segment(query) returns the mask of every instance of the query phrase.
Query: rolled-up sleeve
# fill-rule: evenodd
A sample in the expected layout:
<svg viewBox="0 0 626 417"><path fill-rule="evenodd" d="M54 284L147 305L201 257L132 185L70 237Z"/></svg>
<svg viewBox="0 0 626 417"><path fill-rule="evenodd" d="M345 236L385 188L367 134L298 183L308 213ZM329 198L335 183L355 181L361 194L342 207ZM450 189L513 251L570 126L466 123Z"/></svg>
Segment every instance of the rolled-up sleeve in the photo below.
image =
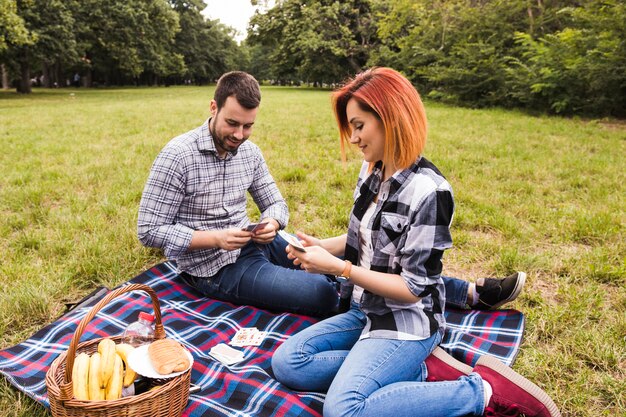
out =
<svg viewBox="0 0 626 417"><path fill-rule="evenodd" d="M409 289L415 296L422 297L427 295L427 289L439 280L442 269L442 258L444 251L452 246L452 240L450 228L454 211L454 202L451 190L438 188L425 196L413 217L408 231L405 244L402 251L401 263L402 275Z"/></svg>
<svg viewBox="0 0 626 417"><path fill-rule="evenodd" d="M273 218L280 224L281 228L285 228L289 220L289 214L288 207L267 167L265 160L261 156L255 172L253 181L250 187L249 191L253 199L261 212L261 218Z"/></svg>
<svg viewBox="0 0 626 417"><path fill-rule="evenodd" d="M194 230L176 221L176 217L185 194L185 174L180 157L166 148L157 157L151 169L150 174L143 192L139 208L137 228L138 237L143 245L163 249L165 254L169 258L176 258L186 251L189 247Z"/></svg>

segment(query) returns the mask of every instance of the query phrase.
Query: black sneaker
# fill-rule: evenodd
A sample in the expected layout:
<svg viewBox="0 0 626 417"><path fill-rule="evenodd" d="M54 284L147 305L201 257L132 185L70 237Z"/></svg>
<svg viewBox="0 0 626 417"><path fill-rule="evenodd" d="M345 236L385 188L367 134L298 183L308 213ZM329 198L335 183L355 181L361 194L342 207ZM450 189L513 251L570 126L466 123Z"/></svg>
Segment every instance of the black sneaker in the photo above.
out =
<svg viewBox="0 0 626 417"><path fill-rule="evenodd" d="M478 294L478 302L472 308L481 310L496 309L502 305L515 299L520 293L525 283L526 277L526 272L517 272L503 279L487 278L482 278L476 281L476 291Z"/></svg>

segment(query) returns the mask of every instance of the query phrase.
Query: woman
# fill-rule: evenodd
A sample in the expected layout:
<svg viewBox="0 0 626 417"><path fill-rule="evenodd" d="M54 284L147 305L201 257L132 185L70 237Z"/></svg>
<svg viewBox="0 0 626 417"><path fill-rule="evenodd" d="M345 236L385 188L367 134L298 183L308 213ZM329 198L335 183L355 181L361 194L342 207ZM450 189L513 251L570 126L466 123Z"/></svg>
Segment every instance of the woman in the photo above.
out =
<svg viewBox="0 0 626 417"><path fill-rule="evenodd" d="M289 258L309 273L334 274L354 286L351 308L346 312L324 320L293 336L277 349L272 361L272 368L278 381L297 390L327 391L324 409L324 416L457 416L507 412L506 416L524 413L529 416L559 416L557 408L543 391L495 359L483 356L471 373L456 365L452 358L440 355L426 367L425 360L441 341L445 326L444 314L445 291L441 276L443 251L451 247L450 225L455 203L450 185L436 167L421 155L426 141L427 123L424 108L418 93L406 78L390 68L375 68L359 74L334 93L333 105L342 141L342 154L346 141L362 150L364 161L354 195L355 200L346 235L321 240L301 233L297 234L306 250L302 252L290 244L287 248ZM424 382L429 372L455 381Z"/></svg>

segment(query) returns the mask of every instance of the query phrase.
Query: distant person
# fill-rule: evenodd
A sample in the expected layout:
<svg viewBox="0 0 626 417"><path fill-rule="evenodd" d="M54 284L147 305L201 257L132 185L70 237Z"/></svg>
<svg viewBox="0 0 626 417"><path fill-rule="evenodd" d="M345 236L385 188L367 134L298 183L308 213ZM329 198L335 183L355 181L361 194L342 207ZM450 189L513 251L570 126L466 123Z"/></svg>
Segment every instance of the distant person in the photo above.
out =
<svg viewBox="0 0 626 417"><path fill-rule="evenodd" d="M80 87L80 80L81 78L79 74L77 73L75 73L73 77L73 86L76 87Z"/></svg>
<svg viewBox="0 0 626 417"><path fill-rule="evenodd" d="M347 233L336 237L321 239L301 233L297 235L305 247L303 252L291 245L286 249L294 264L316 276L323 274L335 275L354 288L350 310L323 320L288 338L276 351L272 358L272 368L277 381L297 390L327 392L323 412L325 417L342 416L425 416L560 416L557 408L545 392L493 357L481 356L473 370L443 355L429 357L442 340L445 328L444 306L446 302L446 293L441 275L443 252L452 246L450 227L454 211L454 200L451 186L436 166L422 156L427 134L427 119L419 94L405 77L390 68L376 68L359 74L333 93L333 107L342 140L359 147L364 160L357 182ZM439 381L426 382L429 373L437 374Z"/></svg>
<svg viewBox="0 0 626 417"><path fill-rule="evenodd" d="M287 243L275 233L286 226L289 218L287 206L269 171L259 148L248 140L251 134L261 100L259 85L251 75L243 72L229 72L220 78L210 104L211 117L199 127L173 139L162 150L154 162L140 202L138 221L138 237L144 245L163 249L167 257L176 261L180 273L187 282L206 296L239 304L248 304L263 308L319 316L328 316L337 310L338 298L334 279L323 274L311 275L293 265L284 250ZM523 275L515 274L503 280L485 279L482 286L455 279L446 279L455 306L462 307L469 303L478 307L495 307L516 297L524 284ZM252 222L247 216L246 193L250 193L261 213L261 222L268 222L265 227L255 232L242 230Z"/></svg>

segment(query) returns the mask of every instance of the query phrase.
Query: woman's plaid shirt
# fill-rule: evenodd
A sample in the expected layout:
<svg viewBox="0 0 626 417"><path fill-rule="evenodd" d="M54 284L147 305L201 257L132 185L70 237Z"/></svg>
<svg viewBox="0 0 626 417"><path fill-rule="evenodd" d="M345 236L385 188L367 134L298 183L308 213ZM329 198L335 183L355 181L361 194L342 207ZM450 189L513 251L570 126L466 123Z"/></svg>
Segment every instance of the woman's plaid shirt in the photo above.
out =
<svg viewBox="0 0 626 417"><path fill-rule="evenodd" d="M360 219L374 196L379 195L374 215L367 226L372 232L372 245L373 251L370 270L401 275L410 291L421 299L415 303L403 303L364 291L360 306L369 318L360 338L372 337L398 339L425 339L439 331L443 337L445 322L443 312L445 301L445 289L441 276L443 251L452 246L450 227L454 210L454 202L451 186L435 166L429 161L422 157L407 169L397 172L388 180L381 183L381 166L379 162L368 174L368 163L363 164L354 195L355 204L350 215L345 257L355 263L359 258L359 231Z"/></svg>

